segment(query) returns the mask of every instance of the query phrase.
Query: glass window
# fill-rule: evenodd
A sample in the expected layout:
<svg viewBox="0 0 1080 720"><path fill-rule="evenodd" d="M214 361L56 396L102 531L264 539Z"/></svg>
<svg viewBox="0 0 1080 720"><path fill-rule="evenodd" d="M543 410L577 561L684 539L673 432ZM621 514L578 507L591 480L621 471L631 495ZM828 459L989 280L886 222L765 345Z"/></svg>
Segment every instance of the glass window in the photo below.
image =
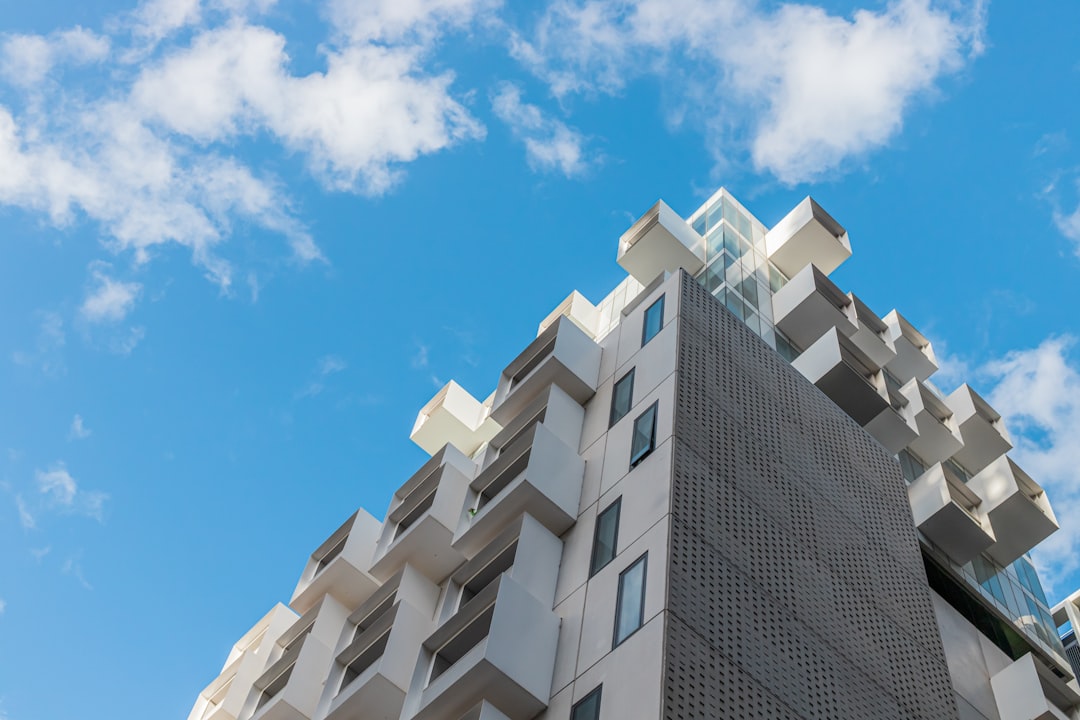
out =
<svg viewBox="0 0 1080 720"><path fill-rule="evenodd" d="M658 404L654 403L635 419L632 434L630 467L632 468L650 454L654 448L655 440L656 418Z"/></svg>
<svg viewBox="0 0 1080 720"><path fill-rule="evenodd" d="M573 706L571 713L571 720L599 720L600 714L601 692L602 686L598 686L581 700Z"/></svg>
<svg viewBox="0 0 1080 720"><path fill-rule="evenodd" d="M770 281L770 287L773 292L777 292L786 284L788 280L784 274L778 270L775 266L770 263L769 265Z"/></svg>
<svg viewBox="0 0 1080 720"><path fill-rule="evenodd" d="M707 211L707 228L711 230L720 224L722 217L722 203L717 203Z"/></svg>
<svg viewBox="0 0 1080 720"><path fill-rule="evenodd" d="M616 555L617 542L621 505L621 497L598 514L594 537L589 576L591 577L608 564Z"/></svg>
<svg viewBox="0 0 1080 720"><path fill-rule="evenodd" d="M610 414L609 426L613 425L617 422L629 412L632 406L632 401L634 377L634 369L632 369L614 384Z"/></svg>
<svg viewBox="0 0 1080 720"><path fill-rule="evenodd" d="M704 235L706 231L706 218L705 214L701 214L692 224L693 229L701 235Z"/></svg>
<svg viewBox="0 0 1080 720"><path fill-rule="evenodd" d="M645 310L644 316L642 334L642 347L660 332L663 323L664 301L664 297L663 295Z"/></svg>
<svg viewBox="0 0 1080 720"><path fill-rule="evenodd" d="M643 620L647 556L647 552L619 575L619 579L613 647L620 644L641 627Z"/></svg>

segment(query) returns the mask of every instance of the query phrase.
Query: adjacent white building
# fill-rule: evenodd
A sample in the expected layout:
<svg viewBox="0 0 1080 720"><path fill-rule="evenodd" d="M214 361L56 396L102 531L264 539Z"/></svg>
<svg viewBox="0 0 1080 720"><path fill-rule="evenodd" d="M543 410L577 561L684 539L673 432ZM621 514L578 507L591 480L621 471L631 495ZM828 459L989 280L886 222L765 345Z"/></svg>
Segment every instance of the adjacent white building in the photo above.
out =
<svg viewBox="0 0 1080 720"><path fill-rule="evenodd" d="M629 276L596 305L575 291L539 324L537 338L507 365L484 401L451 381L421 410L411 436L432 457L397 489L381 522L361 508L312 552L288 606L277 605L238 641L219 675L200 693L188 720L238 720L752 718L894 718L1016 720L1080 717L1080 692L1028 553L1058 525L1040 485L1008 456L1012 444L999 414L967 384L945 393L931 382L937 360L927 339L896 309L881 316L828 277L852 252L845 229L809 197L769 230L722 189L686 220L660 200L618 240L618 261Z"/></svg>

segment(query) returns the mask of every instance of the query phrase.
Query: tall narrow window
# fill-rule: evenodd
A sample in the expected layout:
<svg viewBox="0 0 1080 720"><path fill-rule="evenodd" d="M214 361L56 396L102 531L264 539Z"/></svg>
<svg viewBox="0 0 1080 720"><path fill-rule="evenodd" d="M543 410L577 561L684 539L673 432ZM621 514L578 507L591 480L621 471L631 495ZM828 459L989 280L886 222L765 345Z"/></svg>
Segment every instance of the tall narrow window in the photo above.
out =
<svg viewBox="0 0 1080 720"><path fill-rule="evenodd" d="M632 433L630 467L633 468L653 451L655 443L656 419L658 403L653 403L648 409L635 419Z"/></svg>
<svg viewBox="0 0 1080 720"><path fill-rule="evenodd" d="M659 333L662 327L663 322L664 304L664 297L663 295L646 309L644 315L642 334L642 347Z"/></svg>
<svg viewBox="0 0 1080 720"><path fill-rule="evenodd" d="M628 413L632 405L632 400L634 380L634 369L632 369L614 384L610 416L609 427L612 426Z"/></svg>
<svg viewBox="0 0 1080 720"><path fill-rule="evenodd" d="M646 553L620 574L619 578L613 647L620 644L641 627L643 620L647 557Z"/></svg>
<svg viewBox="0 0 1080 720"><path fill-rule="evenodd" d="M599 720L600 714L600 707L602 686L598 686L572 707L571 720Z"/></svg>
<svg viewBox="0 0 1080 720"><path fill-rule="evenodd" d="M621 496L598 515L595 531L590 566L589 576L591 577L610 562L616 554L621 502Z"/></svg>

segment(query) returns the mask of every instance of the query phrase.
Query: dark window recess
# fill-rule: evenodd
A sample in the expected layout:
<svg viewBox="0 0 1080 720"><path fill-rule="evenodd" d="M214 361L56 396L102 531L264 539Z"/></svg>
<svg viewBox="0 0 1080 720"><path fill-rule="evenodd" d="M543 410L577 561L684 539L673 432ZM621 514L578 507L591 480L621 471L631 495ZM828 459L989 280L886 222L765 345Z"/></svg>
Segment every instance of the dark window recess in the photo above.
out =
<svg viewBox="0 0 1080 720"><path fill-rule="evenodd" d="M632 406L632 402L635 370L633 368L614 384L611 409L610 413L609 426L613 426L617 422L629 412Z"/></svg>
<svg viewBox="0 0 1080 720"><path fill-rule="evenodd" d="M573 706L571 713L571 720L599 720L600 712L601 694L602 686L598 686L581 700Z"/></svg>
<svg viewBox="0 0 1080 720"><path fill-rule="evenodd" d="M655 445L656 419L658 408L658 403L654 403L635 419L632 432L630 465L632 469L653 451Z"/></svg>
<svg viewBox="0 0 1080 720"><path fill-rule="evenodd" d="M664 296L662 296L645 310L642 331L642 347L659 333L662 328L663 323L664 303Z"/></svg>
<svg viewBox="0 0 1080 720"><path fill-rule="evenodd" d="M618 646L637 630L643 624L647 557L647 552L620 574L619 578L613 646Z"/></svg>
<svg viewBox="0 0 1080 720"><path fill-rule="evenodd" d="M597 518L592 551L589 576L591 577L608 564L616 556L621 503L621 496L599 514Z"/></svg>

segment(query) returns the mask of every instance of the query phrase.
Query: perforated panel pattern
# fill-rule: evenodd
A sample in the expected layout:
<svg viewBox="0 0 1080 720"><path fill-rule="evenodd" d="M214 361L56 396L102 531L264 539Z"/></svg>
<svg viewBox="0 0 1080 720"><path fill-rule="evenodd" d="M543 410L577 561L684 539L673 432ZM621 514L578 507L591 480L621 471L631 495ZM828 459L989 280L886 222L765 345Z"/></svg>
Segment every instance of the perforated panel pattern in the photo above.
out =
<svg viewBox="0 0 1080 720"><path fill-rule="evenodd" d="M948 720L958 715L899 466L877 442L690 278L682 277L673 461L671 546L665 699L665 718L827 718Z"/></svg>

